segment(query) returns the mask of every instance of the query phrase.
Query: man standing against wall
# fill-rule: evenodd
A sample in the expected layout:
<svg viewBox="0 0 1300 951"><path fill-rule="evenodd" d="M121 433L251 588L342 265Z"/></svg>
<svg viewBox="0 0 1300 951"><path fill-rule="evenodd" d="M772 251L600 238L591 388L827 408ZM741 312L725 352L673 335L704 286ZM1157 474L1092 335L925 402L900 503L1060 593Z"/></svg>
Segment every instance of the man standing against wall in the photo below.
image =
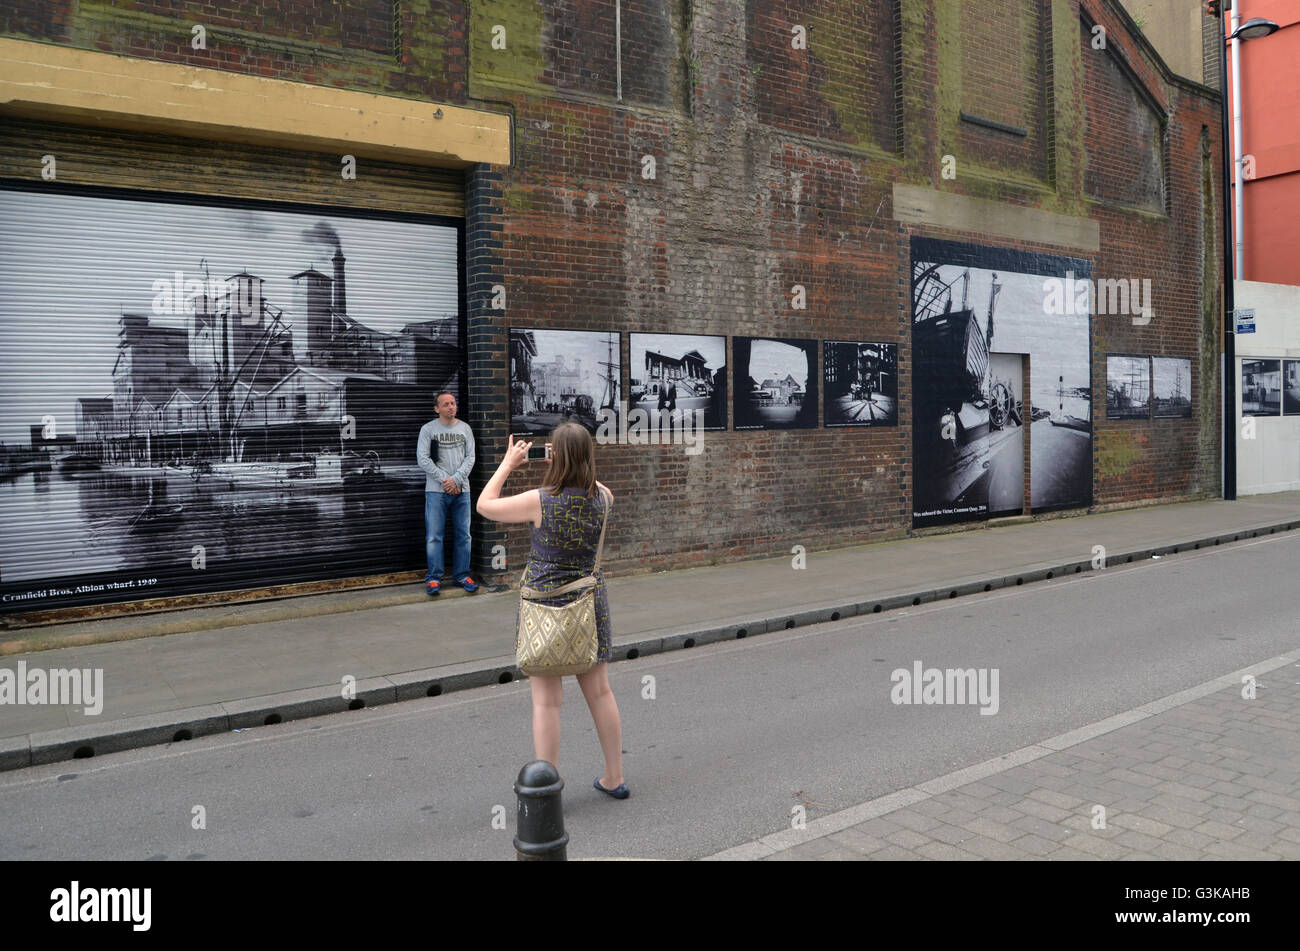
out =
<svg viewBox="0 0 1300 951"><path fill-rule="evenodd" d="M471 594L477 591L478 585L469 575L471 549L470 534L470 491L468 476L475 462L475 445L471 427L456 418L457 402L453 392L443 390L436 397L437 417L424 425L420 430L417 447L417 462L426 475L425 508L427 564L426 589L429 596L439 596L444 567L443 539L447 519L450 514L455 533L453 568L455 582Z"/></svg>

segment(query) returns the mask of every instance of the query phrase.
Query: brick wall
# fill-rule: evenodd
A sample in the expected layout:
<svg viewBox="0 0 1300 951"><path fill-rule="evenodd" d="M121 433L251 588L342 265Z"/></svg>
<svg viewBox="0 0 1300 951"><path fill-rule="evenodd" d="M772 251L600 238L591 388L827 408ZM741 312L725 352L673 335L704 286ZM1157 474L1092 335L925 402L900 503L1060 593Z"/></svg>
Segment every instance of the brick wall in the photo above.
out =
<svg viewBox="0 0 1300 951"><path fill-rule="evenodd" d="M336 4L318 0L209 4L208 51L190 49L190 19L163 2L108 5L20 0L0 13L0 33L142 56L513 112L516 163L467 173L466 286L470 357L467 417L480 438L479 488L496 466L508 428L508 327L747 335L892 342L899 344L897 427L707 433L699 456L672 445L600 447L599 474L620 497L606 552L612 571L634 571L845 545L906 533L911 525L910 235L1092 258L1094 276L1151 277L1156 315L1148 327L1110 316L1094 321L1094 501L1100 507L1206 494L1217 470L1216 402L1207 375L1218 334L1205 267L1218 230L1205 226L1204 142L1218 158L1217 102L1170 78L1125 31L1111 0L999 0L1005 23L960 0L629 0L623 3L623 102L615 99L613 0L487 0ZM895 182L1096 220L1102 233L1099 252L896 222L891 198ZM1194 419L1106 424L1103 389L1107 351L1192 357L1198 402ZM1166 113L1166 202L1144 209L1116 202L1108 187L1086 187L1134 134L1147 145L1155 108ZM1081 37L1081 16L1099 24L1156 106L1117 93L1086 102L1108 76ZM485 566L495 543L507 544L511 572L523 566L528 531L477 524L476 560ZM1022 137L959 120L962 110L1027 130ZM794 24L807 25L807 50L791 47ZM505 311L490 307L494 283L506 288ZM955 180L939 173L947 153L959 159ZM806 289L807 309L791 309L791 287ZM655 159L655 177L642 177L646 155ZM510 491L535 481L517 474Z"/></svg>

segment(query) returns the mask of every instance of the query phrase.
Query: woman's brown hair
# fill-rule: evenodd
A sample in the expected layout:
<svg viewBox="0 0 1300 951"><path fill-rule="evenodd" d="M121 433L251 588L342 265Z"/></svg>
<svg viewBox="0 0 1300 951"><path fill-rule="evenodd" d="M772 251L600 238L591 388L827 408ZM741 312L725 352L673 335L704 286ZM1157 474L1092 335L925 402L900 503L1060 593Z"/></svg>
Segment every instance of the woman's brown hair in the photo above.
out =
<svg viewBox="0 0 1300 951"><path fill-rule="evenodd" d="M594 458L594 444L591 434L585 427L573 422L566 422L556 428L551 437L551 457L542 487L551 494L556 494L570 487L583 489L588 497L594 497L596 489L596 480Z"/></svg>

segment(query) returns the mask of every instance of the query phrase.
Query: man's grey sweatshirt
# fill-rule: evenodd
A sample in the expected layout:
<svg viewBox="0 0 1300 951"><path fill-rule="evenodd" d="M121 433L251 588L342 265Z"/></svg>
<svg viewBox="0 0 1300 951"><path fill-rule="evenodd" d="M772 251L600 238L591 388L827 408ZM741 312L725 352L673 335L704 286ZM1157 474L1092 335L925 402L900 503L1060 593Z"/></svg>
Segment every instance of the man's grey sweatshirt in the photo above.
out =
<svg viewBox="0 0 1300 951"><path fill-rule="evenodd" d="M426 475L426 492L443 492L442 479L452 477L464 493L469 491L468 475L475 463L475 445L472 431L468 424L458 418L452 426L445 426L439 417L421 427L417 447L417 462Z"/></svg>

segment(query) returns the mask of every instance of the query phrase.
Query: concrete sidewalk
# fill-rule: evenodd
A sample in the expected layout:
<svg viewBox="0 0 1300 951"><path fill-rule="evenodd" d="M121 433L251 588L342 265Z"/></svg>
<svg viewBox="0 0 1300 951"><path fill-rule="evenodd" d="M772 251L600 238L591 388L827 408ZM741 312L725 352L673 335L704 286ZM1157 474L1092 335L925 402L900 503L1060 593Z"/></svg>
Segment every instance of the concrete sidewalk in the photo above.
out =
<svg viewBox="0 0 1300 951"><path fill-rule="evenodd" d="M1262 662L1097 723L927 782L713 855L710 860L1260 860L1300 859L1300 667L1298 651ZM1247 698L1241 678L1248 673L1256 678L1254 697Z"/></svg>
<svg viewBox="0 0 1300 951"><path fill-rule="evenodd" d="M513 646L517 592L444 595L431 602L418 584L408 588L388 588L72 624L40 631L18 631L0 643L22 648L0 658L0 668L102 668L105 699L100 715L86 715L79 706L0 705L0 769L11 769L441 693L514 679ZM617 659L687 647L1092 570L1095 545L1104 546L1109 565L1300 527L1300 491L1239 500L1183 503L895 541L840 551L808 553L805 570L795 570L789 557L613 579L609 583ZM37 651L44 638L87 643Z"/></svg>

